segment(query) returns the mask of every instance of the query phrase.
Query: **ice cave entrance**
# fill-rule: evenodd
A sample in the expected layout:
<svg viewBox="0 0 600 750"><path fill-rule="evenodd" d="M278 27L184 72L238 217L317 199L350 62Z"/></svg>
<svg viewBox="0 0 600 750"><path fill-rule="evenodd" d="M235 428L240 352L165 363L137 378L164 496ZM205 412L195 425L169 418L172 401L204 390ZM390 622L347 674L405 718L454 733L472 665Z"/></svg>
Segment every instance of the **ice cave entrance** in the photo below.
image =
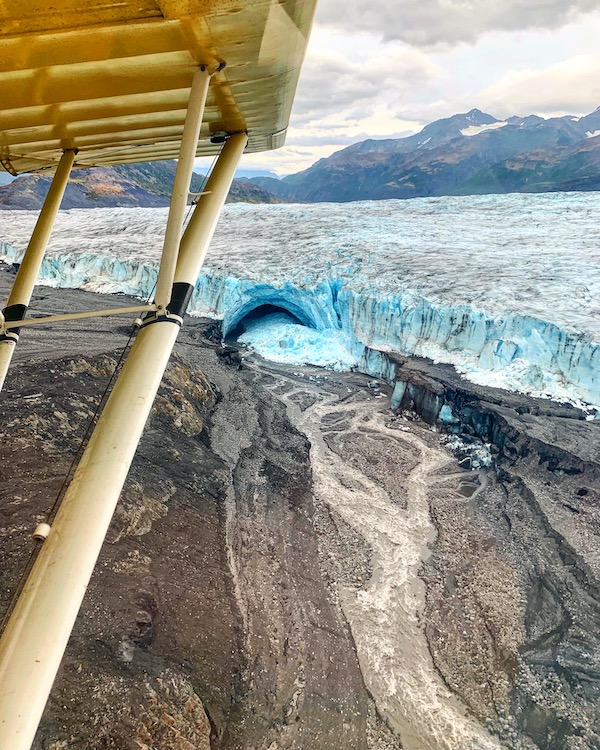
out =
<svg viewBox="0 0 600 750"><path fill-rule="evenodd" d="M286 317L289 321L289 323L302 326L307 324L302 322L298 317L283 307L272 304L264 304L255 308L238 321L234 328L227 334L226 339L230 341L240 340L247 331L253 330L257 327L272 320L272 316L280 316L281 321Z"/></svg>
<svg viewBox="0 0 600 750"><path fill-rule="evenodd" d="M346 335L339 329L317 329L283 307L271 304L263 304L246 313L230 330L226 335L226 340L231 341L235 340L253 350L261 356L272 361L294 365L309 364L340 370L346 370L357 364L356 358L352 355ZM310 320L310 315L302 316L306 321Z"/></svg>

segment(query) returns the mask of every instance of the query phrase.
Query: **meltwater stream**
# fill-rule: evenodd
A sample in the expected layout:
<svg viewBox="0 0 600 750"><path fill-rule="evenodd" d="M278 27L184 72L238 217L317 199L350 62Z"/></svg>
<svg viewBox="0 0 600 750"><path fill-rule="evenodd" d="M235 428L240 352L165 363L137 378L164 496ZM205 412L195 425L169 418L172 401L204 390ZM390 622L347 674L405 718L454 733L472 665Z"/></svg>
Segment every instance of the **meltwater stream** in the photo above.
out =
<svg viewBox="0 0 600 750"><path fill-rule="evenodd" d="M336 376L319 377L313 368L298 372L289 368L263 369L262 364L246 360L262 382L285 404L292 424L309 438L314 488L315 524L318 530L321 504L337 515L367 544L373 569L369 578L358 586L341 577L335 582L339 603L351 630L364 681L380 713L407 750L499 750L503 746L476 721L448 688L436 670L423 627L426 588L417 575L436 533L428 507L438 482L452 482L457 475L448 470L456 463L424 427L404 423L394 429L388 422L387 399L379 400L369 388L335 388ZM475 475L465 472L459 476L473 480ZM326 545L324 528L320 530L322 543Z"/></svg>

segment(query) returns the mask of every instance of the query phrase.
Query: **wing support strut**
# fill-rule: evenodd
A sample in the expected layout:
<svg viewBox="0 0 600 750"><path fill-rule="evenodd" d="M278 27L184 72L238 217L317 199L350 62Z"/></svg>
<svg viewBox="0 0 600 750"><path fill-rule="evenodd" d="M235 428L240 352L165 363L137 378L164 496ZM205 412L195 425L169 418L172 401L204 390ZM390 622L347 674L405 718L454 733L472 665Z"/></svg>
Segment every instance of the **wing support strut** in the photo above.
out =
<svg viewBox="0 0 600 750"><path fill-rule="evenodd" d="M201 66L194 74L180 148L166 229L157 282L155 301L159 309L165 310L169 301L182 233L194 162L211 76L205 66Z"/></svg>
<svg viewBox="0 0 600 750"><path fill-rule="evenodd" d="M203 64L194 74L182 136L159 270L155 302L160 314L165 315L170 296L180 243L195 157L211 76ZM76 150L67 150L62 155L16 278L6 307L2 313L7 324L23 320L27 311L54 223L70 174L76 154ZM0 332L0 390L2 389L19 336L19 326L7 325Z"/></svg>
<svg viewBox="0 0 600 750"><path fill-rule="evenodd" d="M8 322L23 320L27 311L52 230L68 181L76 154L76 150L65 150L62 155L51 183L35 227L15 279L6 307L3 311L4 319ZM9 333L3 332L0 336L0 390L2 389L19 336L18 329L14 329Z"/></svg>
<svg viewBox="0 0 600 750"><path fill-rule="evenodd" d="M155 304L141 305L90 311L85 312L61 314L42 317L34 317L21 321L16 321L12 322L6 321L0 312L0 333L11 331L25 327L45 325L68 321L99 317L127 315L144 312L155 311L157 308Z"/></svg>
<svg viewBox="0 0 600 750"><path fill-rule="evenodd" d="M202 198L196 208L180 245L167 315L150 314L137 336L32 569L0 641L0 749L29 750L32 743L48 697L131 463L180 328L182 318L190 298L238 163L247 142L246 133L233 134L224 146L206 187L210 194Z"/></svg>

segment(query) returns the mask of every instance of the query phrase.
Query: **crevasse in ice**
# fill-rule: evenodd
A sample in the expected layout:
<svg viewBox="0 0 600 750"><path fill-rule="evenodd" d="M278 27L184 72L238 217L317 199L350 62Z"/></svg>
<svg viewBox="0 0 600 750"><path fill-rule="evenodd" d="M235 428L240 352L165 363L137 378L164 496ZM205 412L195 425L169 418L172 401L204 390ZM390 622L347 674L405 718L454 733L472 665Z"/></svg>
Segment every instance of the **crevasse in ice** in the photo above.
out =
<svg viewBox="0 0 600 750"><path fill-rule="evenodd" d="M600 203L595 194L570 194L534 196L514 195L345 204L253 206L227 206L190 305L190 313L222 318L224 333L232 332L240 322L247 321L242 338L264 355L292 363L307 361L341 369L356 364L382 377L390 374L376 350L415 354L453 364L476 382L599 404L600 313ZM42 283L145 296L154 285L166 214L163 209L98 209L63 212L42 270ZM1 212L0 219L1 256L9 262L17 261L36 216L28 212ZM264 305L290 312L295 321L280 313L248 322L246 316Z"/></svg>

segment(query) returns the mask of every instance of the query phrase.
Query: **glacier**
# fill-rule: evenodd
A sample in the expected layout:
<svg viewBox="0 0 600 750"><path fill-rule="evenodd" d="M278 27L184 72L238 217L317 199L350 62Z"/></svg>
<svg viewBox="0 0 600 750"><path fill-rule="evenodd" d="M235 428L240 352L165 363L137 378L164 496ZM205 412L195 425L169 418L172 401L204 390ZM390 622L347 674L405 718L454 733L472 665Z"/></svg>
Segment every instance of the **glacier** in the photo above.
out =
<svg viewBox="0 0 600 750"><path fill-rule="evenodd" d="M392 351L450 363L475 382L578 403L600 406L600 202L594 193L441 198L338 204L227 205L190 304L189 313L222 319L223 335L230 335L246 320L240 340L265 357L295 364L307 362L337 369L357 368L392 382L395 370L385 354ZM61 211L41 273L41 284L147 297L154 287L167 212L163 209L96 209ZM0 211L0 256L6 263L18 263L36 219L34 211Z"/></svg>

